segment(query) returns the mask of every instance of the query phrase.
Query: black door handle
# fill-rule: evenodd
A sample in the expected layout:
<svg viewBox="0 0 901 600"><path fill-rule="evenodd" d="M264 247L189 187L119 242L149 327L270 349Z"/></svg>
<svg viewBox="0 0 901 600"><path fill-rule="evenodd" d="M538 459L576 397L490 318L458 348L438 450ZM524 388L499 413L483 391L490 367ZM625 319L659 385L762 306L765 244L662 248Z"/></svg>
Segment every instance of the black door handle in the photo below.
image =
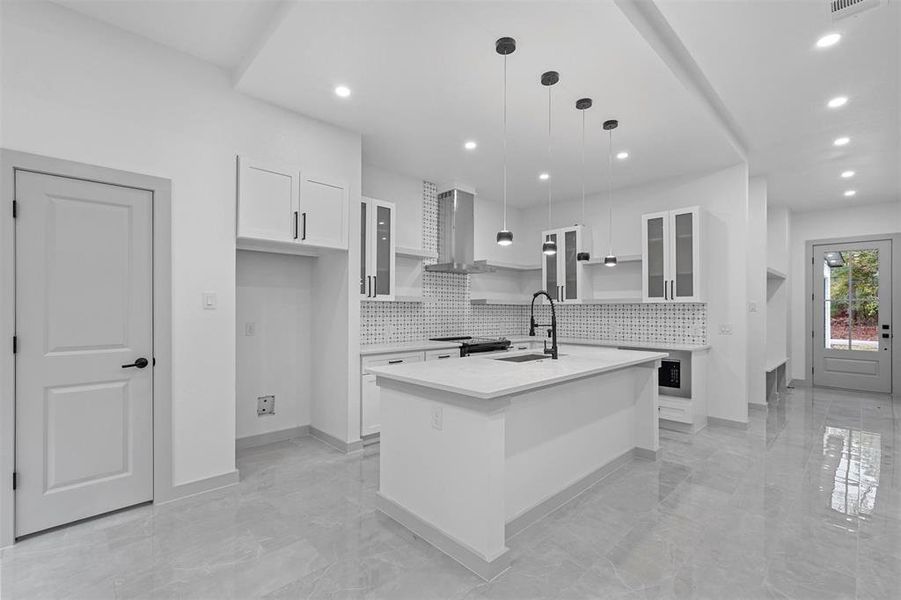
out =
<svg viewBox="0 0 901 600"><path fill-rule="evenodd" d="M298 239L298 211L294 211L293 214L293 228L294 230L293 237L295 240Z"/></svg>
<svg viewBox="0 0 901 600"><path fill-rule="evenodd" d="M122 368L130 368L135 367L141 369L146 368L149 364L149 360L143 357L139 357L141 358L136 359L134 363L130 364L126 364L122 365Z"/></svg>

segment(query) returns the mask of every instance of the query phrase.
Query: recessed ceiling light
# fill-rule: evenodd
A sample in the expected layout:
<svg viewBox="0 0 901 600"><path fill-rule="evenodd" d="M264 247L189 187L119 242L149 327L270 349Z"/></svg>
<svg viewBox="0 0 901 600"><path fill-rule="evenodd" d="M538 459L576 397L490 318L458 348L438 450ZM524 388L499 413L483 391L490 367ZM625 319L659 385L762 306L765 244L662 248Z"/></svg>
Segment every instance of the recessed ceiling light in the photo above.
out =
<svg viewBox="0 0 901 600"><path fill-rule="evenodd" d="M477 144L475 141L469 140L471 141L466 141L464 144L464 148L467 150L473 150L477 148Z"/></svg>
<svg viewBox="0 0 901 600"><path fill-rule="evenodd" d="M847 145L850 141L850 137L840 137L834 140L834 145L837 146L843 146Z"/></svg>
<svg viewBox="0 0 901 600"><path fill-rule="evenodd" d="M844 196L847 197L851 197L855 195L857 191L853 190L848 190L844 192Z"/></svg>
<svg viewBox="0 0 901 600"><path fill-rule="evenodd" d="M550 176L549 173L542 173L539 175L539 179L542 180L548 180Z"/></svg>
<svg viewBox="0 0 901 600"><path fill-rule="evenodd" d="M855 171L851 170L846 170L848 171L844 171L841 173L841 177L847 179L855 176Z"/></svg>
<svg viewBox="0 0 901 600"><path fill-rule="evenodd" d="M841 35L837 33L831 33L821 37L817 40L816 45L819 48L825 48L830 47L838 43L841 39Z"/></svg>
<svg viewBox="0 0 901 600"><path fill-rule="evenodd" d="M829 108L836 108L844 106L848 102L848 98L845 96L839 96L829 100L827 104Z"/></svg>
<svg viewBox="0 0 901 600"><path fill-rule="evenodd" d="M626 159L629 157L629 153L625 151L621 151L623 152L619 152L616 156L617 159L622 160Z"/></svg>
<svg viewBox="0 0 901 600"><path fill-rule="evenodd" d="M344 98L351 96L351 91L348 87L343 85L338 85L334 91L337 96Z"/></svg>

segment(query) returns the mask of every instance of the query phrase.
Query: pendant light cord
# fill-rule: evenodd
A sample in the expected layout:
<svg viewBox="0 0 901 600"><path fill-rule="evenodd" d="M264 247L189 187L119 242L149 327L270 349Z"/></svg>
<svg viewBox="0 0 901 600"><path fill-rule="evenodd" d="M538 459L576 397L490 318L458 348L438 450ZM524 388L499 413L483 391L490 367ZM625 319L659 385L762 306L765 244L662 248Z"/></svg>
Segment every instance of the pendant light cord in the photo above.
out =
<svg viewBox="0 0 901 600"><path fill-rule="evenodd" d="M503 101L503 230L507 232L507 54L504 54L504 78Z"/></svg>
<svg viewBox="0 0 901 600"><path fill-rule="evenodd" d="M551 123L551 85L548 85L548 165L549 172L548 185L548 228L551 228L551 213L552 191L552 183L553 177L551 171L552 144Z"/></svg>
<svg viewBox="0 0 901 600"><path fill-rule="evenodd" d="M581 184L582 188L581 192L582 206L582 223L584 226L585 220L585 111L583 108L582 113L582 138L581 161Z"/></svg>
<svg viewBox="0 0 901 600"><path fill-rule="evenodd" d="M612 138L613 132L612 128L609 132L608 157L608 193L609 215L608 219L609 235L609 255L613 255L613 250L612 235L613 229L612 218L613 214L612 195L612 144Z"/></svg>

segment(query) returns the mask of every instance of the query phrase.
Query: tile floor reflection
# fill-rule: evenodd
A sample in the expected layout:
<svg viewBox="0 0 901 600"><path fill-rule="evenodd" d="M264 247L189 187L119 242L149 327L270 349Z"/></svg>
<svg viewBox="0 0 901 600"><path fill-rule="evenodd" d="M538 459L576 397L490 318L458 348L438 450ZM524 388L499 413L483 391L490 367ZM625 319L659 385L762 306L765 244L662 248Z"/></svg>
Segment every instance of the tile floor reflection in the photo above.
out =
<svg viewBox="0 0 901 600"><path fill-rule="evenodd" d="M238 458L243 481L236 487L158 507L145 506L28 539L0 553L0 595L4 598L357 598L424 599L729 598L901 598L901 471L894 458L901 416L901 400L839 391L796 389L765 412L754 411L749 431L710 427L693 436L661 431L662 460L631 462L557 512L512 539L513 566L497 580L487 584L373 510L379 460L373 449L348 458L309 438L248 451Z"/></svg>

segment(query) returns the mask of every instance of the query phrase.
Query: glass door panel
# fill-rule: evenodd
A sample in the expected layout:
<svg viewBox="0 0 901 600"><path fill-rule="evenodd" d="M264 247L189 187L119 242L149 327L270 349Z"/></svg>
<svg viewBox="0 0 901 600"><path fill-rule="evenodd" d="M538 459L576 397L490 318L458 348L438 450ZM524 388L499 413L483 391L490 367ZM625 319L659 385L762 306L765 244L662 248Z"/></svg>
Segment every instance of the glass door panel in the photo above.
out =
<svg viewBox="0 0 901 600"><path fill-rule="evenodd" d="M565 300L578 300L577 264L577 255L578 247L576 230L572 230L564 232L564 245L563 249L565 280L564 296Z"/></svg>
<svg viewBox="0 0 901 600"><path fill-rule="evenodd" d="M694 297L694 267L693 261L694 247L694 213L689 213L675 214L675 297Z"/></svg>
<svg viewBox="0 0 901 600"><path fill-rule="evenodd" d="M664 298L665 274L665 246L664 233L665 221L664 216L647 219L647 255L648 259L647 274L647 282L648 296L652 298Z"/></svg>
<svg viewBox="0 0 901 600"><path fill-rule="evenodd" d="M558 256L556 255L544 255L545 265L545 288L547 292L552 298L557 299L557 293L558 279L557 274ZM555 232L546 236L545 241L550 241L557 242L558 235ZM559 246L557 251L560 251Z"/></svg>
<svg viewBox="0 0 901 600"><path fill-rule="evenodd" d="M367 202L361 202L361 229L360 274L360 294L366 296L368 291L366 278L367 274L367 253L368 247L367 228L368 224L367 215Z"/></svg>
<svg viewBox="0 0 901 600"><path fill-rule="evenodd" d="M388 295L392 294L391 285L392 278L391 267L391 248L392 244L391 217L391 208L384 206L376 206L376 213L375 242L376 248L375 295Z"/></svg>

